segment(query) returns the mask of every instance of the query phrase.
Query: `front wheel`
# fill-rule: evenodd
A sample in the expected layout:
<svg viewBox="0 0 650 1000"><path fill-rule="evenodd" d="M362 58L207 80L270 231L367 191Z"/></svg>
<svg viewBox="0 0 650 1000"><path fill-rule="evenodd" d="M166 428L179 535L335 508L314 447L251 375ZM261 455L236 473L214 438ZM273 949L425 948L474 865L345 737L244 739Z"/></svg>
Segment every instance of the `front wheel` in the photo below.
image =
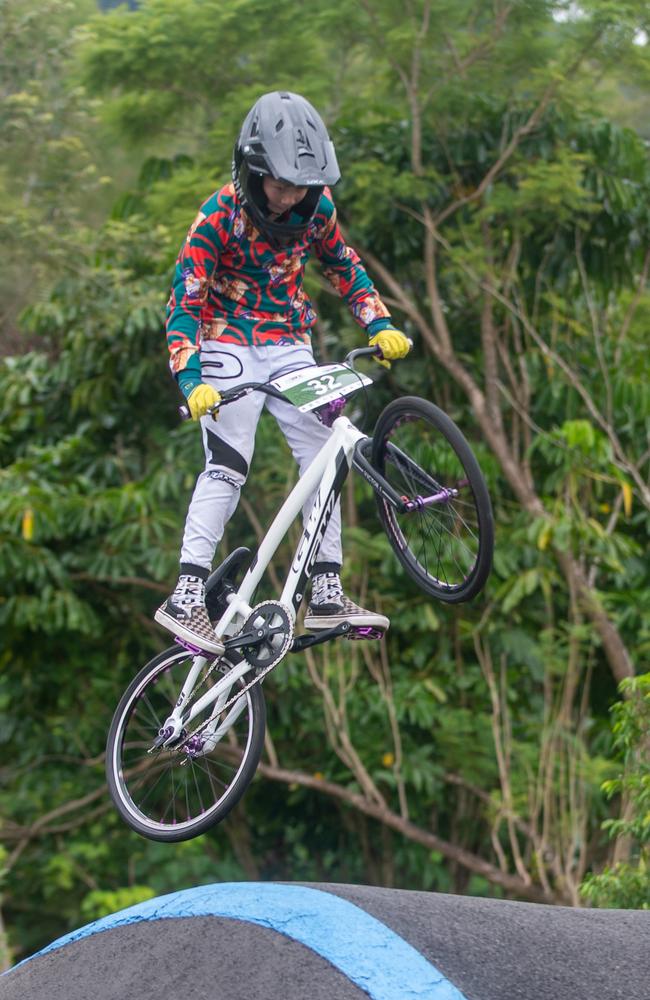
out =
<svg viewBox="0 0 650 1000"><path fill-rule="evenodd" d="M465 438L450 418L431 402L415 397L404 397L389 404L380 414L373 437L372 464L411 507L402 514L377 493L378 512L395 554L408 573L422 590L444 602L452 604L467 601L480 592L490 574L494 541L492 510L488 491L479 466Z"/></svg>
<svg viewBox="0 0 650 1000"><path fill-rule="evenodd" d="M188 751L179 739L176 749L156 746L156 741L175 705L194 659L183 647L175 646L162 652L147 664L133 680L118 705L108 735L106 754L106 775L110 794L120 815L134 831L152 840L168 842L182 841L198 836L223 819L239 801L254 775L263 749L265 729L265 704L259 683L250 688L229 708L212 720L213 704L191 723L194 732L207 722L201 750L195 753L196 745ZM210 673L210 663L204 666L193 689L200 698L230 667L225 663ZM234 695L245 683L240 679L229 692Z"/></svg>

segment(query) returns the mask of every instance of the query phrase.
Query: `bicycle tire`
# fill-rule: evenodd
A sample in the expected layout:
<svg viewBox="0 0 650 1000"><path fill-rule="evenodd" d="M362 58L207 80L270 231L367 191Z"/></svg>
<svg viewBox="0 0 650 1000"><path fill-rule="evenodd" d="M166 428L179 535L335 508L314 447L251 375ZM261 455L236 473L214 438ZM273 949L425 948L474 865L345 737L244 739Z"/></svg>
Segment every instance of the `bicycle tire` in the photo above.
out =
<svg viewBox="0 0 650 1000"><path fill-rule="evenodd" d="M436 405L418 397L404 397L388 404L379 416L374 432L371 453L372 464L400 495L411 499L416 505L410 512L401 514L376 491L379 517L395 554L407 573L423 591L445 603L454 604L469 601L482 590L490 574L494 543L494 529L491 502L483 475L468 442L453 421ZM420 497L418 490L430 493L429 497Z"/></svg>
<svg viewBox="0 0 650 1000"><path fill-rule="evenodd" d="M183 647L176 645L163 651L146 664L127 688L116 709L108 734L106 752L106 775L110 795L122 819L137 833L151 840L166 842L179 842L199 836L225 818L239 801L253 778L263 750L266 721L265 703L260 685L255 685L242 695L245 705L235 723L244 722L239 727L243 748L232 745L237 736L231 729L228 733L229 742L218 742L211 752L193 759L181 750L160 749L150 753L155 738L174 705L193 658ZM204 718L197 717L191 725L194 730L209 718L213 706L206 710ZM214 797L209 807L203 801L203 794ZM152 787L145 791L148 776Z"/></svg>

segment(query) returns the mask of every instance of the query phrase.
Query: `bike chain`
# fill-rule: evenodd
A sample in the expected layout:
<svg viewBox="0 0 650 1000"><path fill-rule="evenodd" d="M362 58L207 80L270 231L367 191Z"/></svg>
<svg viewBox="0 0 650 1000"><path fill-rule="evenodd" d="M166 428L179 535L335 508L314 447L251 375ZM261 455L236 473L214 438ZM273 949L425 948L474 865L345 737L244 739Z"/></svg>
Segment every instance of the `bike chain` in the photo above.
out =
<svg viewBox="0 0 650 1000"><path fill-rule="evenodd" d="M259 616L260 610L271 608L278 609L286 618L288 627L283 644L278 656L265 668L256 673L255 677L231 698L217 711L196 729L189 733L182 742L172 749L179 752L185 749L190 740L200 736L205 729L217 718L226 711L250 689L261 682L264 678L285 656L293 640L294 632L293 620L288 608L280 602L267 601L256 605L240 630L231 638L235 638L247 629L253 627L254 620ZM202 682L201 687L205 683L220 661L216 661Z"/></svg>

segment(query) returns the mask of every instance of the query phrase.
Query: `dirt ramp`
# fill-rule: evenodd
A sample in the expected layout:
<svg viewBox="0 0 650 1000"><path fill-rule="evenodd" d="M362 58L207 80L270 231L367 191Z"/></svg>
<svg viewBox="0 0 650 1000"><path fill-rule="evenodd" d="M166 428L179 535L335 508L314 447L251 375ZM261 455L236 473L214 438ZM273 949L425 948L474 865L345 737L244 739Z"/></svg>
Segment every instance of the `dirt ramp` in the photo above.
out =
<svg viewBox="0 0 650 1000"><path fill-rule="evenodd" d="M581 909L451 895L349 885L319 885L320 889L340 895L379 919L404 938L446 976L468 1000L650 1000L650 911Z"/></svg>
<svg viewBox="0 0 650 1000"><path fill-rule="evenodd" d="M650 1000L650 912L592 911L361 886L320 884L228 883L193 888L151 900L97 921L56 941L0 978L0 1000L157 1000L165 994L188 1000L276 1000L455 1000Z"/></svg>

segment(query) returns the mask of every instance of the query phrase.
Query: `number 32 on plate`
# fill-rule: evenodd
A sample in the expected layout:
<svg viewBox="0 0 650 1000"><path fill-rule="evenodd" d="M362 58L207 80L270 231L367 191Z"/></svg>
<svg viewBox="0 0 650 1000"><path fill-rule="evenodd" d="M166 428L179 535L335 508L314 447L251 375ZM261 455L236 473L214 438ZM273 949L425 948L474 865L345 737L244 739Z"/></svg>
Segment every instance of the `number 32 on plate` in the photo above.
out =
<svg viewBox="0 0 650 1000"><path fill-rule="evenodd" d="M319 396L340 387L340 386L336 378L330 374L327 374L308 380L306 384L313 390L315 395Z"/></svg>

